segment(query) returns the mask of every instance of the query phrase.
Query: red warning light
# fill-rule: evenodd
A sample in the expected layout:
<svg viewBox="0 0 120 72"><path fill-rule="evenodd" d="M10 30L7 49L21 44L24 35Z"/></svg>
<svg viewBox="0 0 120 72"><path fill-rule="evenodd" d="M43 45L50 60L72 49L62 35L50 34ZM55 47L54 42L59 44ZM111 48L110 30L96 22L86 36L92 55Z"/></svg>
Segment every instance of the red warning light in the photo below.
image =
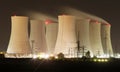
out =
<svg viewBox="0 0 120 72"><path fill-rule="evenodd" d="M47 24L51 24L52 22L52 21L48 19L46 20L45 21L46 26Z"/></svg>
<svg viewBox="0 0 120 72"><path fill-rule="evenodd" d="M107 24L104 25L110 26L111 25L107 23Z"/></svg>
<svg viewBox="0 0 120 72"><path fill-rule="evenodd" d="M95 20L95 23L97 24L101 23L99 21Z"/></svg>
<svg viewBox="0 0 120 72"><path fill-rule="evenodd" d="M112 26L108 23L103 23L101 24L108 26Z"/></svg>

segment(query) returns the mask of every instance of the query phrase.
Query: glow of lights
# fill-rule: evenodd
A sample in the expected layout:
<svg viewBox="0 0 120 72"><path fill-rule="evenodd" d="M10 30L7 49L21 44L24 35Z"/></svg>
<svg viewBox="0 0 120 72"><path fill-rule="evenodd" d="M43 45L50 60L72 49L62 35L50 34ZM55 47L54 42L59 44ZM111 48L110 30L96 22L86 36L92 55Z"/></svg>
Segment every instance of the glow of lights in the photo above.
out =
<svg viewBox="0 0 120 72"><path fill-rule="evenodd" d="M99 24L99 22L97 21L94 23Z"/></svg>
<svg viewBox="0 0 120 72"><path fill-rule="evenodd" d="M101 59L102 62L107 62L104 60L108 60L106 59Z"/></svg>
<svg viewBox="0 0 120 72"><path fill-rule="evenodd" d="M108 62L108 59L103 60L106 62Z"/></svg>
<svg viewBox="0 0 120 72"><path fill-rule="evenodd" d="M0 52L0 54L4 54L4 52Z"/></svg>
<svg viewBox="0 0 120 72"><path fill-rule="evenodd" d="M97 56L97 58L109 58L111 56L107 55L100 55L102 56Z"/></svg>
<svg viewBox="0 0 120 72"><path fill-rule="evenodd" d="M98 60L96 59L92 60L95 62Z"/></svg>
<svg viewBox="0 0 120 72"><path fill-rule="evenodd" d="M33 59L36 59L37 57L37 55L33 55Z"/></svg>
<svg viewBox="0 0 120 72"><path fill-rule="evenodd" d="M46 21L45 19L45 23L46 25L52 23L52 21L47 19Z"/></svg>
<svg viewBox="0 0 120 72"><path fill-rule="evenodd" d="M118 52L115 56L115 58L120 58L120 54Z"/></svg>
<svg viewBox="0 0 120 72"><path fill-rule="evenodd" d="M54 55L52 54L50 54L49 57L54 57Z"/></svg>
<svg viewBox="0 0 120 72"><path fill-rule="evenodd" d="M48 55L50 54L40 53L40 54L34 55L33 54L33 59L37 59L35 58L42 59L48 59L55 56L52 54Z"/></svg>
<svg viewBox="0 0 120 72"><path fill-rule="evenodd" d="M98 59L98 62L101 62L101 59Z"/></svg>
<svg viewBox="0 0 120 72"><path fill-rule="evenodd" d="M93 59L94 62L108 62L108 59Z"/></svg>
<svg viewBox="0 0 120 72"><path fill-rule="evenodd" d="M55 56L55 59L58 59L58 56Z"/></svg>

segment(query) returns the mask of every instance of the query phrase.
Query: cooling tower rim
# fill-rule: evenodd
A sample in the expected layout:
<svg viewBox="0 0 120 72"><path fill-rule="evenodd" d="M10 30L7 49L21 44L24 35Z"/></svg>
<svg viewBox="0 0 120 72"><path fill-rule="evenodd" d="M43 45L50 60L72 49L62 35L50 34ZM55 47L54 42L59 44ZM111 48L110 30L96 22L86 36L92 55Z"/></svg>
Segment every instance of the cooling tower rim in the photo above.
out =
<svg viewBox="0 0 120 72"><path fill-rule="evenodd" d="M77 16L66 14L61 14L63 15L58 15L58 17L64 16L65 17L75 17Z"/></svg>
<svg viewBox="0 0 120 72"><path fill-rule="evenodd" d="M90 19L90 23L94 23L95 21L96 24L100 24L110 26L112 25L106 22L101 22L97 20Z"/></svg>
<svg viewBox="0 0 120 72"><path fill-rule="evenodd" d="M92 22L96 22L97 24L108 25L106 26L110 26L112 25L106 22L100 22L100 21L89 18L84 18L76 17L76 20L79 20L77 21L82 20L89 21L91 23Z"/></svg>
<svg viewBox="0 0 120 72"><path fill-rule="evenodd" d="M20 18L28 18L28 16L18 16L14 15L16 16L11 16L13 19L13 17Z"/></svg>

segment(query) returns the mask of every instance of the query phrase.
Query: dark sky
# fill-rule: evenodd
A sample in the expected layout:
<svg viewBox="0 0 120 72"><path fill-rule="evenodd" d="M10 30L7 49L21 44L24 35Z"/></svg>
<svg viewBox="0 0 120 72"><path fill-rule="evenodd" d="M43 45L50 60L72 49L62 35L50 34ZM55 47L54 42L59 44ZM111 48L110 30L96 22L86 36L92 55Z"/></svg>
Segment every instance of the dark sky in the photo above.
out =
<svg viewBox="0 0 120 72"><path fill-rule="evenodd" d="M10 35L11 27L10 19L11 15L17 14L18 15L22 15L21 11L22 12L24 10L30 10L37 11L45 13L50 14L57 18L57 15L61 14L56 10L60 7L63 6L69 6L85 12L87 12L91 14L93 14L106 20L110 23L112 27L111 30L111 35L112 43L114 50L114 52L120 52L120 27L119 29L120 25L119 26L120 22L120 4L119 0L0 0L0 51L6 51L8 44Z"/></svg>

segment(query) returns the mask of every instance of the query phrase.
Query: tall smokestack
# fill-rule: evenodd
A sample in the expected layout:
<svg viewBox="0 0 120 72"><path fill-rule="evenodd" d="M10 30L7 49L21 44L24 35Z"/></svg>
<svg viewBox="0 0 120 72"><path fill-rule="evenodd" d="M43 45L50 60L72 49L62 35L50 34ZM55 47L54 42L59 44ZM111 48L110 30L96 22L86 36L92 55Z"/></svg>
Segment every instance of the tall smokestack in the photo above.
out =
<svg viewBox="0 0 120 72"><path fill-rule="evenodd" d="M91 48L91 45L90 45L90 37L89 37L90 35L89 35L89 22L90 22L90 19L85 19L85 18L84 19L77 19L77 21L76 21L76 29L77 29L76 31L77 31L77 36L80 36L76 38L80 38L78 39L80 41L80 46L82 48L84 47L85 48L85 51L89 51L92 57L93 56L93 53ZM79 35L78 35L79 34Z"/></svg>
<svg viewBox="0 0 120 72"><path fill-rule="evenodd" d="M113 52L112 48L111 39L110 31L111 25L109 24L102 24L101 29L101 33L102 43L105 55L109 57L109 56L113 56Z"/></svg>
<svg viewBox="0 0 120 72"><path fill-rule="evenodd" d="M59 24L58 33L57 40L55 50L55 54L63 53L66 57L70 56L71 53L73 56L76 46L77 48L76 42L77 40L76 39L75 24L75 17L70 15L62 15L58 16L58 18L59 22L58 20Z"/></svg>
<svg viewBox="0 0 120 72"><path fill-rule="evenodd" d="M28 17L22 16L13 16L11 17L12 23L11 34L9 43L7 51L8 57L25 57L29 55L30 53L31 55L31 50L29 42L28 33Z"/></svg>
<svg viewBox="0 0 120 72"><path fill-rule="evenodd" d="M35 54L46 53L47 51L46 41L45 34L45 26L44 21L38 20L30 20L30 44L33 51L33 54L37 55Z"/></svg>
<svg viewBox="0 0 120 72"><path fill-rule="evenodd" d="M47 22L46 27L46 37L47 45L48 53L50 54L54 54L55 47L57 38L58 30L58 24L56 23L50 23L48 24Z"/></svg>
<svg viewBox="0 0 120 72"><path fill-rule="evenodd" d="M96 21L91 21L90 24L90 40L91 46L93 53L94 56L103 56L104 54L102 46L101 37L101 23Z"/></svg>

